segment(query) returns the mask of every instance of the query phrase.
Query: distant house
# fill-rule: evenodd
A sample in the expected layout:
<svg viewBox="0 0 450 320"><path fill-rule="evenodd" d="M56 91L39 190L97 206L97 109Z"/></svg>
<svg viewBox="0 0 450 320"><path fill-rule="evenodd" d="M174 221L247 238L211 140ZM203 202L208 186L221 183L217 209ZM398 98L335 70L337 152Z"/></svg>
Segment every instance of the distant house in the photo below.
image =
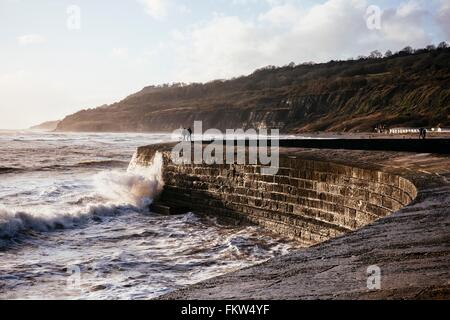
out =
<svg viewBox="0 0 450 320"><path fill-rule="evenodd" d="M419 134L420 129L418 128L411 128L401 127L399 128L393 128L389 129L389 133L392 134L402 134L415 133ZM450 128L446 128L436 127L437 128L426 129L429 131L436 133L448 133L450 132Z"/></svg>
<svg viewBox="0 0 450 320"><path fill-rule="evenodd" d="M408 128L404 127L406 128L393 128L389 129L389 133L392 134L401 134L416 133L418 134L420 130L419 128Z"/></svg>
<svg viewBox="0 0 450 320"><path fill-rule="evenodd" d="M435 128L432 128L431 131L439 133L448 133L450 132L450 128L444 128L439 127Z"/></svg>

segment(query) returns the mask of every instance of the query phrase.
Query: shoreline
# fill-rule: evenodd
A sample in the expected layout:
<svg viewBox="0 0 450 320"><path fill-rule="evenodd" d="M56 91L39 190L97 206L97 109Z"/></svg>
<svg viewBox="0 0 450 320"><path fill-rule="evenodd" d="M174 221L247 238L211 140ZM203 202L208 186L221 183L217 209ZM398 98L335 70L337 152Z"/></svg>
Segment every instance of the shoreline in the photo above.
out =
<svg viewBox="0 0 450 320"><path fill-rule="evenodd" d="M391 134L367 132L291 132L284 132L279 134L283 137L287 137L292 136L292 139L310 138L325 139L404 139L419 140L419 135L414 133L402 134ZM79 131L45 130L37 130L28 128L26 129L0 129L0 133L7 133L22 132L37 133L60 134L169 134L167 135L174 133L171 131L164 132L130 131ZM450 138L450 130L440 132L436 132L428 131L427 135L427 139L446 139Z"/></svg>

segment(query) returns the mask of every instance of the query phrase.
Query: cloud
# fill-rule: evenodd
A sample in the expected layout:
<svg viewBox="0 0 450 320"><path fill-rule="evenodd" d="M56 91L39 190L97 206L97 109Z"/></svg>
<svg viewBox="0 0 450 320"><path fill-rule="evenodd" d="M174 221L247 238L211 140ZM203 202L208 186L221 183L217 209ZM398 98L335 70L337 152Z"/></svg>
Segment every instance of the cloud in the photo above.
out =
<svg viewBox="0 0 450 320"><path fill-rule="evenodd" d="M137 0L143 5L144 5L146 13L156 20L161 20L167 17L169 9L169 4L168 0Z"/></svg>
<svg viewBox="0 0 450 320"><path fill-rule="evenodd" d="M380 39L390 44L395 47L412 45L413 46L423 46L431 42L431 37L427 32L425 26L425 18L430 14L418 1L410 1L403 3L396 9L386 10L383 15L383 27L381 31Z"/></svg>
<svg viewBox="0 0 450 320"><path fill-rule="evenodd" d="M192 11L190 7L182 3L169 0L136 0L144 6L146 13L156 20L163 20L167 18L170 14L175 13L185 15L191 14Z"/></svg>
<svg viewBox="0 0 450 320"><path fill-rule="evenodd" d="M440 0L440 5L437 16L437 21L444 33L445 34L446 38L445 40L450 41L450 0Z"/></svg>
<svg viewBox="0 0 450 320"><path fill-rule="evenodd" d="M113 48L112 52L112 56L117 57L126 57L128 54L128 48Z"/></svg>
<svg viewBox="0 0 450 320"><path fill-rule="evenodd" d="M273 6L282 4L287 2L290 0L232 0L231 4L232 3L234 5L247 6L263 2L263 3L267 3L268 5Z"/></svg>
<svg viewBox="0 0 450 320"><path fill-rule="evenodd" d="M296 6L291 3L288 3L280 5L274 7L267 12L260 15L259 17L259 21L264 22L270 23L274 26L288 26L293 24L301 18L303 13L301 9L297 6Z"/></svg>
<svg viewBox="0 0 450 320"><path fill-rule="evenodd" d="M232 0L232 4L235 5L246 5L253 4L259 1L257 0Z"/></svg>
<svg viewBox="0 0 450 320"><path fill-rule="evenodd" d="M432 38L426 25L428 18L435 18L416 1L406 1L396 8L386 9L382 12L382 24L380 30L368 30L366 22L366 13L370 2L363 0L329 0L305 9L296 1L269 1L274 4L256 19L248 20L235 16L215 15L207 22L176 33L174 40L174 51L177 56L180 80L189 81L206 81L218 78L227 78L249 73L257 68L268 65L285 65L291 61L300 62L310 61L323 62L335 59L343 59L369 53L373 50L385 51L389 49L398 50L406 46L421 47L430 43ZM442 6L443 15L447 14L446 7ZM444 0L447 4L450 0Z"/></svg>
<svg viewBox="0 0 450 320"><path fill-rule="evenodd" d="M20 36L17 38L18 42L20 45L25 46L37 44L41 44L46 42L46 38L44 36L37 34L27 34L29 35L24 35Z"/></svg>
<svg viewBox="0 0 450 320"><path fill-rule="evenodd" d="M262 30L258 30L254 25L242 21L237 17L232 17L216 16L209 22L201 27L195 28L182 35L178 32L174 34L176 42L174 49L176 56L176 60L181 71L179 75L179 80L192 81L202 81L222 77L224 78L233 76L240 72L249 68L258 66L261 62L261 56L266 50L262 48L263 44L260 40L263 38Z"/></svg>

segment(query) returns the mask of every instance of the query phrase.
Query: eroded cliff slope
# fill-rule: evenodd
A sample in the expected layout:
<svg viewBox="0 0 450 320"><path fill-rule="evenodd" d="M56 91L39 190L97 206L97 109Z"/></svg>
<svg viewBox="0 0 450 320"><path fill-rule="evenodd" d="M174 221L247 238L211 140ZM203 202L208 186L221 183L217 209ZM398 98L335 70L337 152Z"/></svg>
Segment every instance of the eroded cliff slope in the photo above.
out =
<svg viewBox="0 0 450 320"><path fill-rule="evenodd" d="M388 126L450 126L449 110L450 106L450 49L420 50L413 54L400 53L388 58L332 62L321 64L308 64L278 68L270 67L259 70L248 76L224 81L216 81L205 84L178 85L159 87L148 87L115 104L78 112L65 118L58 126L57 131L91 131L138 132L171 131L182 126L189 127L196 120L202 120L205 128L256 128L261 127L278 128L285 132L326 131L367 131L382 123Z"/></svg>

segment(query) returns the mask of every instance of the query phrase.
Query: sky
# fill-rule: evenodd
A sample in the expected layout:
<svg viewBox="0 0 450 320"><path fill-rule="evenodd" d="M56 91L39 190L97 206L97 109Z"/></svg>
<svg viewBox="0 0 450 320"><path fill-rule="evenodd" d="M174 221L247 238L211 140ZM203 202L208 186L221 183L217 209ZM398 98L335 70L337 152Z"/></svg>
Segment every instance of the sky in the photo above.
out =
<svg viewBox="0 0 450 320"><path fill-rule="evenodd" d="M49 120L57 120L79 110L116 102L146 86L177 82L204 82L216 79L226 79L252 73L255 69L270 65L282 66L292 62L323 62L369 54L373 50L399 50L409 45L415 48L450 40L450 0L211 0L0 0L0 129L21 129Z"/></svg>

